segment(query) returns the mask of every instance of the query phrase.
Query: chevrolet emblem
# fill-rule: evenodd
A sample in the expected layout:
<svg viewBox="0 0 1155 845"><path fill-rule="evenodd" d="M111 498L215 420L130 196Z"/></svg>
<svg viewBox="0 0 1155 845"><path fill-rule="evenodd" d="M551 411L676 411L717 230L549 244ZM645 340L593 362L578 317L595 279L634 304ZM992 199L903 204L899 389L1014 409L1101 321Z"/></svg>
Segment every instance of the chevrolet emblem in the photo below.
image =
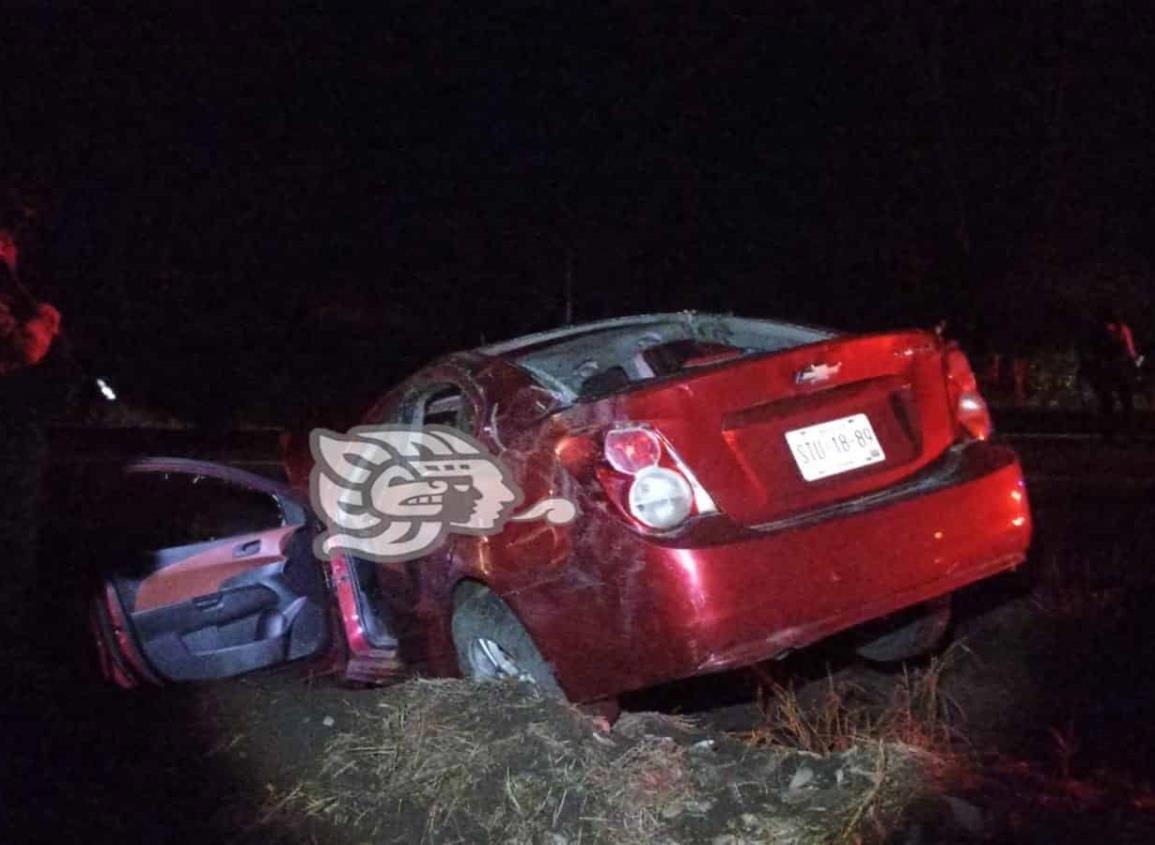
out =
<svg viewBox="0 0 1155 845"><path fill-rule="evenodd" d="M827 381L839 372L842 366L842 362L836 362L832 364L812 364L798 371L795 375L795 380L796 384L814 384Z"/></svg>

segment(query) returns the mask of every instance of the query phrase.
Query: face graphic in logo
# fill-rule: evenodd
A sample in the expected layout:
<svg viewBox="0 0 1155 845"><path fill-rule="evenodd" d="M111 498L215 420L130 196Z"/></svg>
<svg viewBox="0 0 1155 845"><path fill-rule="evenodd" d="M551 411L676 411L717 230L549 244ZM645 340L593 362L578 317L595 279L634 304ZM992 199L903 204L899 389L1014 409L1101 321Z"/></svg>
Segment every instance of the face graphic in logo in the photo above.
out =
<svg viewBox="0 0 1155 845"><path fill-rule="evenodd" d="M327 558L345 552L384 563L420 557L437 547L449 533L487 535L499 532L507 521L542 518L559 525L575 519L577 509L566 499L546 499L525 513L514 516L513 511L525 498L505 465L471 437L445 426L428 426L420 429L392 426L367 426L353 429L347 434L315 429L309 439L315 462L311 477L311 494L314 506L329 528L317 539L317 555Z"/></svg>
<svg viewBox="0 0 1155 845"><path fill-rule="evenodd" d="M414 518L438 518L458 530L490 530L503 521L510 506L520 502L520 497L505 479L502 470L489 458L455 458L439 460L410 460L405 467L396 467L379 474L370 489L370 503L383 515L397 519Z"/></svg>

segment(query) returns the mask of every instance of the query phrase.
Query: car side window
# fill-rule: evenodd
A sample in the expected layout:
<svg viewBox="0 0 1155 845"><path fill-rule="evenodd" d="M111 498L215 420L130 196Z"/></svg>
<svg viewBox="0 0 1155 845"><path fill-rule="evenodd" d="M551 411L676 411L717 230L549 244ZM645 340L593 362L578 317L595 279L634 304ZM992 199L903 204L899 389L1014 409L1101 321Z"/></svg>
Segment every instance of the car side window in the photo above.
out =
<svg viewBox="0 0 1155 845"><path fill-rule="evenodd" d="M443 425L471 434L475 431L477 420L477 411L472 401L459 387L452 385L440 385L420 393L414 403L412 418L415 423L421 425Z"/></svg>
<svg viewBox="0 0 1155 845"><path fill-rule="evenodd" d="M285 524L285 516L275 496L215 478L185 473L128 473L122 478L113 520L122 532L123 539L130 539L135 547L143 549L161 549L212 541L238 535L271 529Z"/></svg>

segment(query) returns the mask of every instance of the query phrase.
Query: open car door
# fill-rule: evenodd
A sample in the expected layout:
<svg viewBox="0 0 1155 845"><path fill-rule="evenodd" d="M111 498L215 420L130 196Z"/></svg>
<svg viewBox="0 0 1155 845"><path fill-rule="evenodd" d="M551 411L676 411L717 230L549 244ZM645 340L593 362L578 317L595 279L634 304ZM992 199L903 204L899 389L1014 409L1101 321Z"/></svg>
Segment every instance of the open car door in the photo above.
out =
<svg viewBox="0 0 1155 845"><path fill-rule="evenodd" d="M142 680L158 683L224 678L316 655L325 650L330 638L329 592L322 564L312 555L313 525L309 511L286 487L266 478L226 466L188 459L145 459L127 465L114 481L102 509L110 553L101 595L95 603L93 620L106 674L122 686L135 686Z"/></svg>

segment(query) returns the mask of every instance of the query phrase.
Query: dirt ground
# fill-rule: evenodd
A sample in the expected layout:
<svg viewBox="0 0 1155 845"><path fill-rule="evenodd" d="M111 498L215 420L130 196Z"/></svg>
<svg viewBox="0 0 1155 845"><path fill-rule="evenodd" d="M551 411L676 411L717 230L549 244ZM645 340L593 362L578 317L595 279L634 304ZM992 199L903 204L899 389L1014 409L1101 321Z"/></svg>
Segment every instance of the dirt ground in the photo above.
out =
<svg viewBox="0 0 1155 845"><path fill-rule="evenodd" d="M672 715L626 714L611 729L565 704L544 699L522 686L441 681L416 681L373 694L323 696L325 713L304 715L297 732L309 734L313 742L291 748L263 727L233 741L231 753L244 751L250 776L271 786L256 823L244 812L251 841L269 841L269 827L290 841L359 842L515 842L538 843L763 842L826 843L887 831L904 806L923 794L932 759L901 745L862 744L823 757L783 747L759 747ZM283 689L267 685L218 698L214 718L233 725L279 708Z"/></svg>
<svg viewBox="0 0 1155 845"><path fill-rule="evenodd" d="M626 714L611 730L567 707L509 687L419 681L388 690L349 690L288 670L210 685L123 693L98 679L86 629L79 561L92 559L47 530L40 567L14 576L4 597L7 680L0 841L179 842L672 842L688 843L803 842L1155 842L1155 682L1151 673L1155 634L1155 536L1150 485L1130 474L1130 484L1103 485L1113 468L1094 461L1097 482L1084 490L1070 480L1033 484L1038 533L1031 559L1021 572L971 588L957 597L953 644L933 662L886 670L853 660L838 639L753 672L711 677L627 697ZM782 701L768 692L773 684L793 696L804 718L817 725L835 708L849 727L817 755L802 742L782 746ZM881 743L876 729L912 680L934 669L934 708ZM921 737L933 755L900 744Z"/></svg>

